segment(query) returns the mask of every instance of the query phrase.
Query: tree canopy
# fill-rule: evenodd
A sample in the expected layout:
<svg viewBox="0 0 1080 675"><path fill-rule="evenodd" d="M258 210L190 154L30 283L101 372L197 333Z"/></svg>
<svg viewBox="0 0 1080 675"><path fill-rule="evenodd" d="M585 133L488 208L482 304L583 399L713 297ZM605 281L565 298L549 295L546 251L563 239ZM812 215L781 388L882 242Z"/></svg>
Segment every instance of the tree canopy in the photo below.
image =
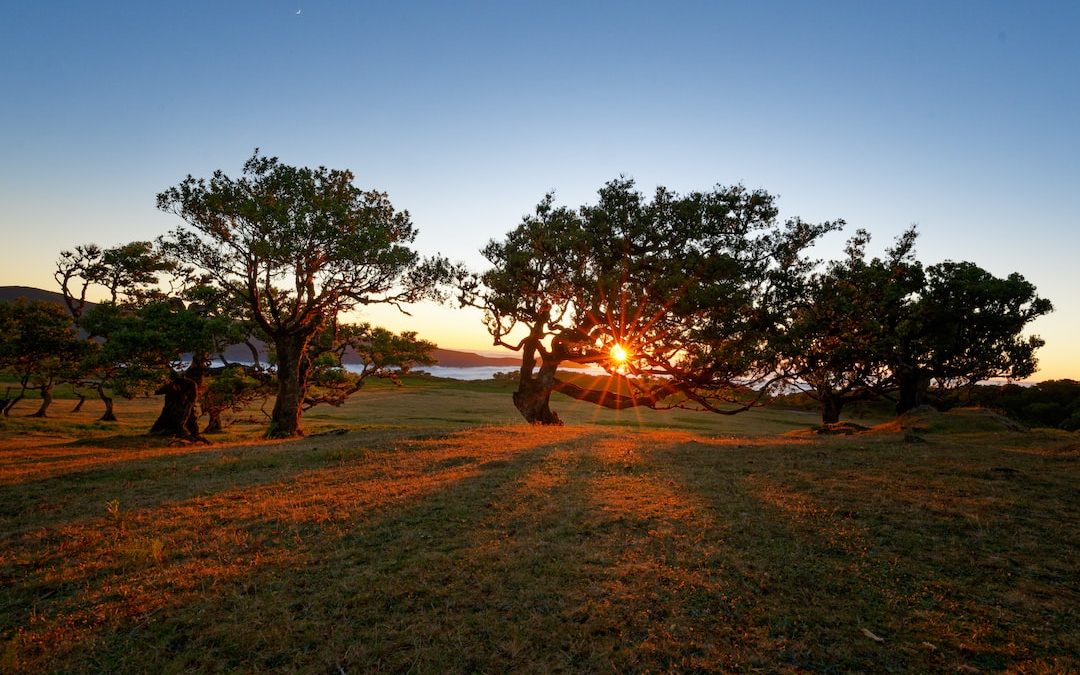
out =
<svg viewBox="0 0 1080 675"><path fill-rule="evenodd" d="M495 343L523 353L515 404L530 423L560 424L547 402L554 390L607 407L694 407L724 413L742 412L757 403L777 380L774 336L796 285L792 279L811 265L802 253L824 233L840 226L839 221L812 225L794 217L780 224L773 196L736 186L680 195L659 187L651 200L634 189L634 181L623 178L609 182L599 191L597 203L576 209L555 206L550 194L503 240L490 242L482 251L492 266L487 272L462 280L462 302L485 310L485 324ZM580 387L555 376L563 360L605 367L617 381L616 389L600 391Z"/></svg>
<svg viewBox="0 0 1080 675"><path fill-rule="evenodd" d="M792 382L821 402L823 422L838 422L842 407L850 402L884 397L895 399L897 412L905 412L925 402L931 389L939 393L994 378L1023 379L1036 371L1035 351L1043 344L1041 338L1023 334L1030 322L1052 310L1051 302L1037 296L1034 286L1016 273L1000 279L971 262L947 262L926 267L915 258L916 231L909 228L883 258L866 259L869 234L861 230L848 242L846 258L831 263L825 271L808 275L803 282L800 301L792 313L785 348L785 367Z"/></svg>
<svg viewBox="0 0 1080 675"><path fill-rule="evenodd" d="M289 166L257 152L244 164L242 176L234 179L217 170L209 180L190 176L157 196L158 208L178 216L186 223L160 240L164 250L177 261L205 274L248 312L251 319L273 343L277 358L278 387L269 435L288 436L302 434L301 415L311 364L306 351L313 336L338 314L359 305L382 303L400 305L436 295L438 283L449 276L449 265L441 258L422 260L410 246L417 235L407 211L396 211L385 193L356 188L351 171Z"/></svg>

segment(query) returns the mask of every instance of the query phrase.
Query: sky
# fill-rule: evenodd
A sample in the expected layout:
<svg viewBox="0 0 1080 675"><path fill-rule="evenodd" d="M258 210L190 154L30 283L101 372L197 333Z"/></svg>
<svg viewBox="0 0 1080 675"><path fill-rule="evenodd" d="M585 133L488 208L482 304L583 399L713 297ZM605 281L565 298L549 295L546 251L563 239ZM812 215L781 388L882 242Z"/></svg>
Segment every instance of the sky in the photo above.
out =
<svg viewBox="0 0 1080 675"><path fill-rule="evenodd" d="M682 192L738 183L777 194L782 217L847 220L848 230L818 246L819 258L839 258L845 237L865 227L879 252L912 223L918 226L921 261L970 260L1000 276L1019 271L1057 310L1031 327L1046 340L1035 380L1080 376L1079 252L1080 248L1080 2L517 2L384 2L312 0L244 2L0 2L0 284L56 289L52 274L59 251L86 242L109 246L157 237L180 224L176 217L155 210L155 195L189 175L207 176L217 168L235 176L256 147L288 164L351 169L360 188L386 191L396 208L407 209L420 233L415 247L484 269L481 246L511 230L548 190L567 206L591 203L603 182L626 174L646 193L660 185ZM367 311L360 319L419 333L447 348L492 349L477 312L424 305L405 318L391 309Z"/></svg>

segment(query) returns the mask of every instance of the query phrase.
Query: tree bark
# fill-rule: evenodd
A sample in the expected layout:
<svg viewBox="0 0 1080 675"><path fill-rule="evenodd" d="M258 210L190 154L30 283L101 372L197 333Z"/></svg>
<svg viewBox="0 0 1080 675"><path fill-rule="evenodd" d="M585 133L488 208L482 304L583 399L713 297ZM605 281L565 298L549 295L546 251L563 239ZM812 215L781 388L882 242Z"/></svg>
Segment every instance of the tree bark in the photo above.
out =
<svg viewBox="0 0 1080 675"><path fill-rule="evenodd" d="M562 421L558 415L550 409L549 401L556 384L555 375L558 365L558 361L544 361L536 375L522 373L518 388L513 395L513 399L515 406L529 424L543 425L563 425Z"/></svg>
<svg viewBox="0 0 1080 675"><path fill-rule="evenodd" d="M78 402L73 409L72 413L80 412L86 400L86 396L84 394L76 392L76 394L79 398Z"/></svg>
<svg viewBox="0 0 1080 675"><path fill-rule="evenodd" d="M222 433L224 428L222 423L221 414L221 410L217 408L210 408L206 410L208 417L208 422L202 434L211 434Z"/></svg>
<svg viewBox="0 0 1080 675"><path fill-rule="evenodd" d="M7 401L3 408L3 415L6 417L10 416L10 413L14 406L25 397L26 390L27 388L28 376L24 376L21 380L19 393L13 398Z"/></svg>
<svg viewBox="0 0 1080 675"><path fill-rule="evenodd" d="M52 390L53 386L50 384L40 386L41 396L42 400L38 410L29 417L44 418L47 416L47 410L53 401Z"/></svg>
<svg viewBox="0 0 1080 675"><path fill-rule="evenodd" d="M911 368L902 368L897 371L898 389L898 399L896 407L896 414L903 414L925 403L931 377L919 370Z"/></svg>
<svg viewBox="0 0 1080 675"><path fill-rule="evenodd" d="M24 395L21 393L14 398L13 398L6 401L3 407L3 415L6 417L10 416L10 412L16 404L24 398Z"/></svg>
<svg viewBox="0 0 1080 675"><path fill-rule="evenodd" d="M104 385L99 383L97 386L97 390L99 397L103 402L105 406L105 411L99 421L112 422L118 421L113 410L113 398L109 396L105 393Z"/></svg>
<svg viewBox="0 0 1080 675"><path fill-rule="evenodd" d="M198 417L196 406L201 391L209 355L194 353L191 365L182 373L172 373L169 382L158 389L155 394L163 394L165 398L161 412L150 430L148 435L167 436L182 438L199 438Z"/></svg>
<svg viewBox="0 0 1080 675"><path fill-rule="evenodd" d="M274 336L277 364L278 390L271 416L271 421L267 436L271 438L287 438L304 435L301 423L302 409L310 364L305 354L313 330L305 333L288 333Z"/></svg>
<svg viewBox="0 0 1080 675"><path fill-rule="evenodd" d="M843 400L835 396L826 395L820 397L822 420L823 424L834 424L840 422L840 415L843 405Z"/></svg>
<svg viewBox="0 0 1080 675"><path fill-rule="evenodd" d="M171 436L181 438L197 435L190 432L188 422L193 414L195 401L197 400L198 386L194 381L181 374L173 374L169 382L163 385L153 393L165 396L161 412L149 431L149 435L162 436Z"/></svg>

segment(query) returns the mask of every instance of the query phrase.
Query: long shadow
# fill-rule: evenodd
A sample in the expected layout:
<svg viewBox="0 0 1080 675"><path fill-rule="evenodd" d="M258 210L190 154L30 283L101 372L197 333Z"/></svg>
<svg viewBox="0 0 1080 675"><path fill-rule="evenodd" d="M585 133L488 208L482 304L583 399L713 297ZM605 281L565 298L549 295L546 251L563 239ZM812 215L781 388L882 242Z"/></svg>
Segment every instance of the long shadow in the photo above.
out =
<svg viewBox="0 0 1080 675"><path fill-rule="evenodd" d="M89 466L80 465L76 459L70 466L59 466L54 473L0 485L0 523L3 529L2 541L28 529L49 527L79 519L94 519L104 514L106 502L117 500L124 509L152 508L165 503L237 487L243 487L281 480L297 473L334 462L349 461L379 448L405 441L438 436L434 434L403 430L369 432L352 432L339 437L261 444L241 444L152 448L144 451L134 450L94 459ZM100 496L100 509L87 513L84 498L89 494Z"/></svg>
<svg viewBox="0 0 1080 675"><path fill-rule="evenodd" d="M904 446L881 444L873 448L829 447L826 452L767 452L752 469L743 461L691 461L696 448L678 449L663 465L684 491L708 501L717 518L732 524L725 538L734 579L743 576L747 599L760 609L749 617L784 647L783 658L792 668L887 671L892 670L923 671L964 668L999 670L1016 667L1046 670L1048 663L1068 663L1071 656L1061 637L1075 634L1076 602L1058 597L1033 615L1020 606L1008 607L1025 574L1000 558L1006 550L1016 551L1021 539L1037 540L1019 524L1031 517L1034 496L1002 489L985 468L974 470L956 455L933 448L917 454ZM975 448L976 466L987 466L988 450ZM1061 585L1069 575L1060 571L1051 573ZM864 466L868 451L873 467Z"/></svg>
<svg viewBox="0 0 1080 675"><path fill-rule="evenodd" d="M627 434L595 430L542 431L518 427L432 441L429 455L417 450L293 476L286 482L192 500L188 516L208 511L222 541L195 541L197 549L163 565L188 571L188 582L111 564L69 582L101 589L98 606L119 606L118 617L95 623L54 649L67 661L37 661L57 667L117 672L157 670L270 670L338 672L413 672L782 671L918 671L1007 665L999 653L965 651L962 635L928 634L926 613L943 610L931 594L947 581L944 571L912 566L900 553L898 535L879 528L905 514L870 481L855 485L849 499L836 486L866 474L867 454L823 453L816 444L688 438L688 434ZM124 614L122 577L127 573L146 590ZM900 455L876 462L875 476L887 476L906 463ZM70 597L38 605L45 615L62 620ZM966 536L938 543L912 530L914 540L939 548L972 543ZM1066 614L1059 612L1051 619L1064 636Z"/></svg>
<svg viewBox="0 0 1080 675"><path fill-rule="evenodd" d="M32 602L3 628L4 635L21 626L19 641L27 662L56 668L126 670L238 667L281 667L292 658L311 667L314 647L340 646L308 633L348 623L353 609L378 607L365 600L365 593L391 593L391 598L408 592L401 570L437 570L467 533L470 523L484 516L492 492L563 444L585 442L590 433L579 430L549 432L530 439L529 431L494 430L492 447L478 447L468 435L418 443L419 450L369 459L351 473L348 465L299 475L275 485L223 493L185 505L190 516L209 511L208 523L219 521L213 535L226 541L173 541L190 547L157 565L115 558L103 565L78 568L62 580L60 594ZM154 533L167 543L178 534L152 529L156 509L133 518L127 538L141 540ZM55 580L23 583L23 594L39 598Z"/></svg>

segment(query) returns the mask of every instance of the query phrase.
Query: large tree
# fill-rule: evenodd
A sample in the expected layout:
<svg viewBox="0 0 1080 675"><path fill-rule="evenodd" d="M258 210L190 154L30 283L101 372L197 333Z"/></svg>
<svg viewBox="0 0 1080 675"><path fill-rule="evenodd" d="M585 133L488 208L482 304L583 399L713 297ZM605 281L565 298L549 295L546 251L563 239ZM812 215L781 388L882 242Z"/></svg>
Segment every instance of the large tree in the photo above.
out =
<svg viewBox="0 0 1080 675"><path fill-rule="evenodd" d="M272 342L275 350L278 388L268 436L287 437L302 434L301 417L311 364L307 354L310 340L340 313L359 305L377 303L408 304L434 292L437 282L447 274L447 264L439 258L422 262L410 246L417 234L406 211L396 211L385 193L358 189L351 171L290 166L256 152L244 165L242 176L234 179L217 170L209 180L189 177L158 195L158 208L178 215L186 224L162 239L162 245L175 259L208 275L250 314L251 318Z"/></svg>
<svg viewBox="0 0 1080 675"><path fill-rule="evenodd" d="M902 413L924 403L931 388L943 391L995 378L1022 379L1033 374L1038 366L1035 351L1045 343L1039 336L1023 334L1033 320L1052 311L1052 302L1037 295L1035 287L1020 274L1013 273L1002 279L971 262L947 262L927 267L925 284L909 308L905 320L898 326L896 346L891 365L897 380L897 412Z"/></svg>
<svg viewBox="0 0 1080 675"><path fill-rule="evenodd" d="M896 379L891 368L900 325L907 321L912 298L920 291L924 282L923 267L914 257L915 229L909 229L884 256L867 259L866 248L871 236L861 229L848 241L844 258L831 262L825 271L806 276L799 299L788 316L789 324L781 334L784 345L784 369L790 376L791 383L819 402L824 423L837 423L846 404L882 397L896 386Z"/></svg>
<svg viewBox="0 0 1080 675"><path fill-rule="evenodd" d="M846 258L831 263L825 272L808 276L801 289L802 299L792 311L784 342L785 368L795 382L821 403L823 422L837 422L844 404L879 397L895 398L897 413L903 413L927 401L932 390L939 394L992 378L1021 379L1035 372L1035 351L1044 343L1039 337L1023 335L1028 323L1052 310L1050 302L1037 296L1034 286L1017 273L999 279L971 262L947 262L925 268L915 257L916 231L910 228L882 258L867 259L865 250L870 235L861 230L849 241Z"/></svg>
<svg viewBox="0 0 1080 675"><path fill-rule="evenodd" d="M660 187L651 199L636 191L632 180L622 178L605 184L596 204L575 209L556 207L550 194L501 241L491 241L482 251L492 266L486 273L461 279L462 303L482 308L494 344L522 352L519 383L513 402L527 421L538 424L561 424L548 402L553 391L610 408L647 407L686 407L733 414L757 404L778 380L775 336L796 285L792 280L808 268L802 252L823 233L839 226L839 222L812 225L795 218L779 223L773 196L737 186L679 195ZM565 361L604 366L614 381L608 389L582 387L558 377L558 367Z"/></svg>

